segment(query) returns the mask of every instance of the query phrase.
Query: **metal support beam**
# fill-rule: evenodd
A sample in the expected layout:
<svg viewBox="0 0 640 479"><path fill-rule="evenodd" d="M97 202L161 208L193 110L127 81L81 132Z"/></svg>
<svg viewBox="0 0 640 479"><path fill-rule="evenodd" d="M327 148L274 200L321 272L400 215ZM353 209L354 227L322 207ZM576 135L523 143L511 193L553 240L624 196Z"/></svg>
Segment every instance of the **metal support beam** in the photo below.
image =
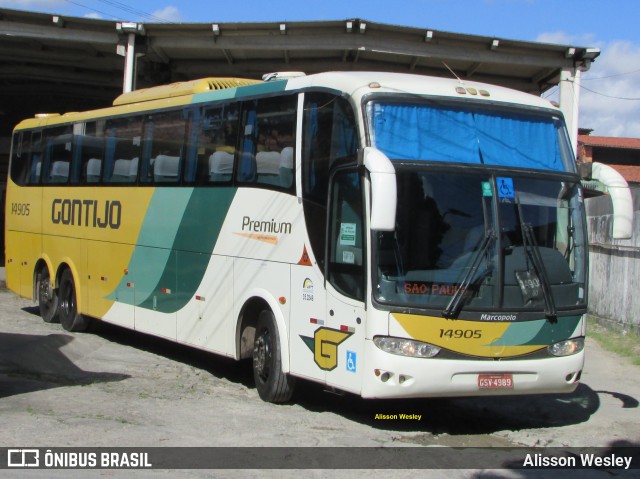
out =
<svg viewBox="0 0 640 479"><path fill-rule="evenodd" d="M559 98L560 108L564 115L574 153L577 152L578 130L579 103L581 76L581 70L578 68L563 68L560 73L559 92L560 90Z"/></svg>
<svg viewBox="0 0 640 479"><path fill-rule="evenodd" d="M136 35L145 35L145 28L143 24L132 22L119 22L115 24L117 32L122 35L126 35L126 45L119 44L117 48L118 53L124 55L125 59L123 85L123 93L127 93L133 91L136 86L136 70L137 58L142 55L136 53Z"/></svg>
<svg viewBox="0 0 640 479"><path fill-rule="evenodd" d="M135 87L136 57L135 52L135 45L136 33L128 33L127 38L127 43L125 55L124 80L123 83L123 93L131 92Z"/></svg>

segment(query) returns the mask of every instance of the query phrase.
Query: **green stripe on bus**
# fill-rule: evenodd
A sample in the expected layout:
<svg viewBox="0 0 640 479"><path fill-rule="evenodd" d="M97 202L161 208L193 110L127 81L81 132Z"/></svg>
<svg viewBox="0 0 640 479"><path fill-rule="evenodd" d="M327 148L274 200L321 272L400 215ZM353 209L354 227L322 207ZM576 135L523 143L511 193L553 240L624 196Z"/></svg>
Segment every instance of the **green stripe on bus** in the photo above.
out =
<svg viewBox="0 0 640 479"><path fill-rule="evenodd" d="M549 345L564 340L569 339L575 330L579 323L581 316L570 316L566 317L559 317L555 323L545 319L530 321L513 322L501 337L488 346L516 346L539 345Z"/></svg>
<svg viewBox="0 0 640 479"><path fill-rule="evenodd" d="M253 85L239 87L194 94L192 98L192 103L220 101L246 97L250 97L260 95L285 91L288 82L285 80L279 80L270 82L260 83Z"/></svg>
<svg viewBox="0 0 640 479"><path fill-rule="evenodd" d="M161 270L156 270L152 276L146 279L146 283L155 282L154 289L145 289L149 293L141 299L136 294L136 304L142 308L155 310L166 313L173 313L184 307L193 296L202 281L228 211L236 192L236 188L192 188L189 200L180 217L180 221L166 262ZM166 289L172 290L170 294L164 293ZM149 271L148 266L144 266L145 272Z"/></svg>

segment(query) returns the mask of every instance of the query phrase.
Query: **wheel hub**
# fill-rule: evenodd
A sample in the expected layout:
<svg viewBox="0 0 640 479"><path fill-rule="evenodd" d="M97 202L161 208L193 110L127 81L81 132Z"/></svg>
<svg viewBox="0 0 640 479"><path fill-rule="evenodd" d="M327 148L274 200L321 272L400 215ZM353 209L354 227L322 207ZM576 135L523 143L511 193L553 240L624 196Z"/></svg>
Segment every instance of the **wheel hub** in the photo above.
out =
<svg viewBox="0 0 640 479"><path fill-rule="evenodd" d="M269 377L269 368L270 346L269 337L268 332L264 331L258 338L256 342L256 349L254 357L254 361L256 369L259 373L260 377L265 378Z"/></svg>

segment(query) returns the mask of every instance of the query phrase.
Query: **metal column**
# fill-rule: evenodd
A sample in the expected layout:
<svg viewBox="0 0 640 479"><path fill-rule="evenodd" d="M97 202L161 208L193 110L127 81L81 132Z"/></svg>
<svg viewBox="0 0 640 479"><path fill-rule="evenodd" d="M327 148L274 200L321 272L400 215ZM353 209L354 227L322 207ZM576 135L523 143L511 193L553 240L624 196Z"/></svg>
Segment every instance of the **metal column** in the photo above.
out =
<svg viewBox="0 0 640 479"><path fill-rule="evenodd" d="M572 146L574 152L577 152L578 132L579 102L580 92L581 72L581 68L562 68L560 76L559 88L560 92L559 97L560 108L564 115Z"/></svg>
<svg viewBox="0 0 640 479"><path fill-rule="evenodd" d="M136 36L145 34L144 25L133 22L122 22L116 24L116 29L120 35L120 41L117 47L117 53L125 58L123 82L123 93L127 93L133 91L136 86L136 69L137 59L140 55L136 53Z"/></svg>
<svg viewBox="0 0 640 479"><path fill-rule="evenodd" d="M135 33L129 33L128 35L125 56L124 76L123 87L123 93L131 92L135 87L136 64L135 47L135 41L136 37Z"/></svg>

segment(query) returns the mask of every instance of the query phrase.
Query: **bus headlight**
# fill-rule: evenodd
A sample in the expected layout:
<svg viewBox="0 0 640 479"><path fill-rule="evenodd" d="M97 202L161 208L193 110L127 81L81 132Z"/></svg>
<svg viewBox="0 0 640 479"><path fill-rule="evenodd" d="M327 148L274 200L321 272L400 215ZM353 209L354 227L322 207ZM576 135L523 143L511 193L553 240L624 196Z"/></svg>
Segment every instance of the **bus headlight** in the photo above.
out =
<svg viewBox="0 0 640 479"><path fill-rule="evenodd" d="M578 353L583 350L584 346L584 338L576 338L563 341L559 342L551 345L547 348L550 353L555 356L567 356L572 355Z"/></svg>
<svg viewBox="0 0 640 479"><path fill-rule="evenodd" d="M436 346L418 341L407 339L392 337L378 336L373 339L374 344L380 349L389 353L398 355L411 357L430 358L435 356L440 352L440 348Z"/></svg>

